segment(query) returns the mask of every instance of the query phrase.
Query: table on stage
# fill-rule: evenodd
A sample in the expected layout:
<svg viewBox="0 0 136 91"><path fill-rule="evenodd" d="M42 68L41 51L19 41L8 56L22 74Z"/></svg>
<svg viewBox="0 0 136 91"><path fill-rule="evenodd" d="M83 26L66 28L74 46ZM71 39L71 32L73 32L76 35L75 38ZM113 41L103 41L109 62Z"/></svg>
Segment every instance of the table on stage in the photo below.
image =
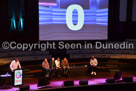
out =
<svg viewBox="0 0 136 91"><path fill-rule="evenodd" d="M11 75L7 73L8 74L2 75L0 75L0 87L4 87L8 88L8 87L12 86L12 80Z"/></svg>

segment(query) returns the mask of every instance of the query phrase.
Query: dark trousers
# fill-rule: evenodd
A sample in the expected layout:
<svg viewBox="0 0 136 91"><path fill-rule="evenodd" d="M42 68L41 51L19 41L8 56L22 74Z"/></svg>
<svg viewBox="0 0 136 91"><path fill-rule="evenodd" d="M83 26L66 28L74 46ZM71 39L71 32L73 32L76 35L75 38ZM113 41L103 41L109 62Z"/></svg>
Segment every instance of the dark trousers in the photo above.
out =
<svg viewBox="0 0 136 91"><path fill-rule="evenodd" d="M64 74L68 74L69 69L67 68L63 68L63 72Z"/></svg>
<svg viewBox="0 0 136 91"><path fill-rule="evenodd" d="M97 66L93 67L95 66L89 65L89 73L93 71L96 72L97 70Z"/></svg>
<svg viewBox="0 0 136 91"><path fill-rule="evenodd" d="M43 68L43 70L45 73L46 74L50 75L50 74L52 70L49 68L50 69Z"/></svg>
<svg viewBox="0 0 136 91"><path fill-rule="evenodd" d="M51 69L52 71L51 72L51 76L54 76L56 72L56 69Z"/></svg>
<svg viewBox="0 0 136 91"><path fill-rule="evenodd" d="M11 76L12 82L12 86L14 86L14 72L11 72Z"/></svg>
<svg viewBox="0 0 136 91"><path fill-rule="evenodd" d="M57 68L56 71L56 76L61 76L62 70L63 69Z"/></svg>

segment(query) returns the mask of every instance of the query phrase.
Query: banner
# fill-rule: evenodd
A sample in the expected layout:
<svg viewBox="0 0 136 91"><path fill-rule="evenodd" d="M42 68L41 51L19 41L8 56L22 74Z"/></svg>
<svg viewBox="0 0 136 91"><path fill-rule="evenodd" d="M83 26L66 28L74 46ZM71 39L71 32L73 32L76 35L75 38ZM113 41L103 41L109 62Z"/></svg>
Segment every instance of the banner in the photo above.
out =
<svg viewBox="0 0 136 91"><path fill-rule="evenodd" d="M23 73L22 75L22 69L18 69L20 70L15 70L14 75L14 86L21 85L22 85L22 77Z"/></svg>

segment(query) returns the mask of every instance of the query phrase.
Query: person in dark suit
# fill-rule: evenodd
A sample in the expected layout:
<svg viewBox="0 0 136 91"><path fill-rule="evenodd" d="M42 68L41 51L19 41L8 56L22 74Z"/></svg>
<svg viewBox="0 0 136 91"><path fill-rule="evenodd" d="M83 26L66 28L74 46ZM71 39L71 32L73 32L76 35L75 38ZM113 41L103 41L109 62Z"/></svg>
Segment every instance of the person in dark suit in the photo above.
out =
<svg viewBox="0 0 136 91"><path fill-rule="evenodd" d="M56 69L55 60L55 58L53 56L50 62L50 68L52 69Z"/></svg>

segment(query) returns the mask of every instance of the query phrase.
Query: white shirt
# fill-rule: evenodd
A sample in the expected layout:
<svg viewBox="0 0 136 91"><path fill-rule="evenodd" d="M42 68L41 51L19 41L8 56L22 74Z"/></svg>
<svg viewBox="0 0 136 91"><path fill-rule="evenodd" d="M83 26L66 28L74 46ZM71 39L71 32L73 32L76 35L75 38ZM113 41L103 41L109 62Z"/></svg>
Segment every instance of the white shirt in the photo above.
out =
<svg viewBox="0 0 136 91"><path fill-rule="evenodd" d="M98 64L98 62L96 58L93 59L95 60L90 59L90 65L95 66L99 65Z"/></svg>
<svg viewBox="0 0 136 91"><path fill-rule="evenodd" d="M10 65L10 68L12 72L16 69L18 69L18 66L21 70L21 66L19 61L15 62L17 61L13 60Z"/></svg>
<svg viewBox="0 0 136 91"><path fill-rule="evenodd" d="M60 61L55 60L55 62L56 68L60 68Z"/></svg>

